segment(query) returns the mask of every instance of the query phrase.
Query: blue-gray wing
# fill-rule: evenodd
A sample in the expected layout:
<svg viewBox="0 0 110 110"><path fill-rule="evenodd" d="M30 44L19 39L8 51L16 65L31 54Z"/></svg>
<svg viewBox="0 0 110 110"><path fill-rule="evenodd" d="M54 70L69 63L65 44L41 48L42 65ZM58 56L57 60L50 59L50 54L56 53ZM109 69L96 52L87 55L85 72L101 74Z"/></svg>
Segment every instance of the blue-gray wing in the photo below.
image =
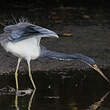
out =
<svg viewBox="0 0 110 110"><path fill-rule="evenodd" d="M58 37L58 35L54 32L50 30L39 26L33 25L30 25L16 29L10 31L11 35L8 39L13 42L16 42L26 39L33 37L48 37L53 36ZM6 32L6 29L5 30Z"/></svg>
<svg viewBox="0 0 110 110"><path fill-rule="evenodd" d="M11 31L11 35L8 39L13 42L17 42L25 39L30 38L34 36L37 36L42 35L43 28L39 26L36 26L31 25L24 27L14 30Z"/></svg>

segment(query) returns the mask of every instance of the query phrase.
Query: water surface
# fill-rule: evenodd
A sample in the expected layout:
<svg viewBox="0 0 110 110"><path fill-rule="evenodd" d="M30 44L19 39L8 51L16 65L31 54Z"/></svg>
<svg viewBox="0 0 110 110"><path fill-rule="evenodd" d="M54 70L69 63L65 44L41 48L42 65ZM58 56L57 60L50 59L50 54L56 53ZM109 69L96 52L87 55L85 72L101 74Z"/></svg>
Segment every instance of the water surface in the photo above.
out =
<svg viewBox="0 0 110 110"><path fill-rule="evenodd" d="M28 78L28 76L19 76L19 86L21 89L26 88L22 94L18 94L11 91L14 91L14 79L12 82L10 81L7 83L12 87L8 86L9 89L10 88L11 89L10 92L9 92L4 89L6 91L4 92L0 92L0 110L110 110L110 97L109 90L107 87L108 84L100 77L97 77L97 75L92 77L88 75L87 76L79 74L74 75L72 76L69 74L63 75L53 74L49 75L45 74L36 74L38 75L33 74L35 80L36 78L35 82L38 87L36 91L31 91L33 90L28 88L29 87L31 88L31 84ZM10 80L12 80L11 77L15 77L10 75ZM6 88L8 87L6 86L3 87ZM27 92L27 94L24 93ZM96 77L95 79L93 78ZM5 85L6 85L6 83L4 84Z"/></svg>

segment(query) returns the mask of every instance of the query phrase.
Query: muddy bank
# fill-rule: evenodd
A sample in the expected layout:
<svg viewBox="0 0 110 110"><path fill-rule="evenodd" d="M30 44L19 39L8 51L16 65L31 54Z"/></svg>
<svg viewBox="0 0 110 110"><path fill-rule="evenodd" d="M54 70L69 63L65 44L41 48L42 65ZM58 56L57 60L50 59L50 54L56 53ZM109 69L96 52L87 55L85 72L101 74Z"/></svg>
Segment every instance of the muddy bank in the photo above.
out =
<svg viewBox="0 0 110 110"><path fill-rule="evenodd" d="M37 24L53 30L60 35L59 39L55 39L47 38L41 40L41 43L46 47L51 50L70 54L77 53L81 53L90 57L94 59L99 67L105 70L105 69L109 69L110 65L110 47L109 49L110 43L110 34L109 17L107 18L108 13L107 12L104 16L102 11L96 11L92 10L87 11L87 9L82 9L84 8L78 9L72 8L69 8L65 9L60 9L60 11L56 10L52 10L48 12L44 11L41 11L40 13L36 13L39 11L35 10L28 10L28 15L25 16L36 24ZM76 60L68 61L61 61L50 59L39 59L31 62L32 71L34 72L39 71L63 71L67 70L78 71L82 70L86 71L90 70L92 71L89 66L81 62ZM0 48L0 72L1 76L3 74L14 73L16 66L17 62L17 58L10 54L11 53L6 53L3 48ZM27 65L25 61L22 61L21 65L20 66L19 72L23 73L27 72ZM4 23L9 24L11 23L10 18L6 17L7 12L6 14L1 14L0 20L4 22ZM70 33L73 35L69 37L67 37L61 36L61 35L65 33ZM16 16L16 12L12 12L15 13L15 17L23 16L24 12L20 13L19 11ZM29 14L32 14L33 18L30 18ZM8 18L10 20L5 20L3 21L3 18L7 19ZM4 28L1 28L1 32L2 30ZM88 12L90 11L91 13ZM97 12L97 17L96 15Z"/></svg>

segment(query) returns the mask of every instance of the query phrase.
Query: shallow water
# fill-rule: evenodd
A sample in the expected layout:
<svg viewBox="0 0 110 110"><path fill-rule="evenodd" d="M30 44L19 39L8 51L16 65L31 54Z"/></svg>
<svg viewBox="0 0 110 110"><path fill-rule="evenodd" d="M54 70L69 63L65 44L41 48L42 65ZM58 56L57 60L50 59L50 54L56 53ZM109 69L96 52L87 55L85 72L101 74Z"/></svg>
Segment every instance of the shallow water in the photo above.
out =
<svg viewBox="0 0 110 110"><path fill-rule="evenodd" d="M32 92L30 88L29 90L28 87L32 88L31 85L30 80L29 82L28 76L19 76L19 85L20 89L24 89L23 88L26 90L21 94L22 95L14 93L14 88L11 88L15 86L15 84L14 80L11 80L15 77L13 76L9 76L7 81L10 86L6 86L6 83L4 83L4 88L10 87L12 90L13 91L8 92L9 91L1 92L0 93L0 110L46 110L92 110L110 110L110 97L108 85L101 77L96 74L91 77L90 73L86 77L86 74L81 75L81 73L77 74L71 76L71 74L66 75L50 74L52 75L44 74L36 74L38 75L33 74L34 79L37 86L37 90ZM2 85L4 81L5 82L7 82L2 80ZM6 90L7 89L2 89L2 90ZM4 80L6 80L6 79L5 77ZM25 92L28 91L27 93ZM3 88L3 84L2 87Z"/></svg>

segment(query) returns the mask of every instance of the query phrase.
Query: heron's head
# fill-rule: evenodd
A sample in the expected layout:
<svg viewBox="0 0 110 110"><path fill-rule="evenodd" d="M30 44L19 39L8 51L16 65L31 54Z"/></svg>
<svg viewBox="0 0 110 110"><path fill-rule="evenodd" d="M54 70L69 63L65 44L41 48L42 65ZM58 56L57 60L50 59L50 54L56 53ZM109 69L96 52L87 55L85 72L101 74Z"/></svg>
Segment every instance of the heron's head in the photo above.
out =
<svg viewBox="0 0 110 110"><path fill-rule="evenodd" d="M106 77L96 64L96 63L92 58L85 56L81 54L76 54L77 58L81 60L82 61L87 64L98 72L106 81L110 83L109 79Z"/></svg>

